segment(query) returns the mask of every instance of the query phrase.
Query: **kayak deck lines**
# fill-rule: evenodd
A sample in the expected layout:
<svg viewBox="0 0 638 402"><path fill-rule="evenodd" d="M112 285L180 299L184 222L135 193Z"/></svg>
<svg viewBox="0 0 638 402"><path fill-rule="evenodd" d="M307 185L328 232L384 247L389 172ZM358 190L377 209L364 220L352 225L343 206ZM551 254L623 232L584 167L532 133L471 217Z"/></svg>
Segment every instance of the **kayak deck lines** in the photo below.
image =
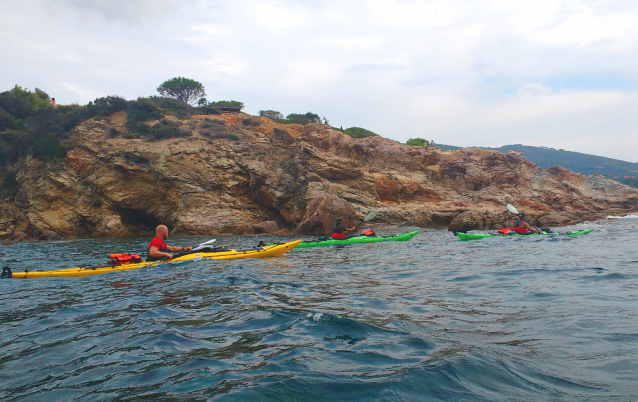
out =
<svg viewBox="0 0 638 402"><path fill-rule="evenodd" d="M251 249L228 250L213 252L196 251L170 259L157 261L125 264L108 264L52 270L34 270L36 271L25 270L21 272L13 272L7 267L3 268L2 278L26 279L40 277L80 277L103 274L113 272L132 270L140 268L154 266L162 264L194 260L208 259L217 260L242 259L254 258L277 257L281 256L295 247L302 241L300 240L293 241L281 244L258 247Z"/></svg>
<svg viewBox="0 0 638 402"><path fill-rule="evenodd" d="M419 230L398 235L380 236L363 236L365 235L356 236L345 239L335 239L329 238L322 240L311 240L302 242L295 248L307 248L321 246L342 245L366 243L375 243L389 241L408 241L415 237L421 231Z"/></svg>

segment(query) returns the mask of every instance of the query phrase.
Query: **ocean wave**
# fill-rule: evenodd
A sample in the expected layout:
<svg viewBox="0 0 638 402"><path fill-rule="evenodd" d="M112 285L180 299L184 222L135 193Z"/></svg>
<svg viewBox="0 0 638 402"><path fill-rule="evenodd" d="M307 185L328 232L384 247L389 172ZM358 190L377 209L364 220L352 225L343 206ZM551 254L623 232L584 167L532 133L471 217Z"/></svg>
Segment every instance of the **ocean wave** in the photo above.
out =
<svg viewBox="0 0 638 402"><path fill-rule="evenodd" d="M611 215L606 217L606 219L638 219L638 215L630 214L632 215L620 216L615 216Z"/></svg>

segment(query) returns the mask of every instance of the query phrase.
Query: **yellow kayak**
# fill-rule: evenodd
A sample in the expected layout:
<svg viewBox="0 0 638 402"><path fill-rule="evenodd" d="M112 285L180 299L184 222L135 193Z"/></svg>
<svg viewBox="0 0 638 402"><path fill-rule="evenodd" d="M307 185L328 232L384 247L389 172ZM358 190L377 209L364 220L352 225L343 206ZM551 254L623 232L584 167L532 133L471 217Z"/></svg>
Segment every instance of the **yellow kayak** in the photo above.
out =
<svg viewBox="0 0 638 402"><path fill-rule="evenodd" d="M111 265L88 267L80 267L54 270L44 271L40 270L19 272L12 272L11 277L15 279L24 279L42 277L80 277L103 274L112 272L132 270L144 267L177 262L207 258L215 260L238 259L273 257L277 257L281 256L292 249L302 241L300 240L282 244L266 246L258 248L241 250L232 250L213 252L195 252L167 260L116 265Z"/></svg>

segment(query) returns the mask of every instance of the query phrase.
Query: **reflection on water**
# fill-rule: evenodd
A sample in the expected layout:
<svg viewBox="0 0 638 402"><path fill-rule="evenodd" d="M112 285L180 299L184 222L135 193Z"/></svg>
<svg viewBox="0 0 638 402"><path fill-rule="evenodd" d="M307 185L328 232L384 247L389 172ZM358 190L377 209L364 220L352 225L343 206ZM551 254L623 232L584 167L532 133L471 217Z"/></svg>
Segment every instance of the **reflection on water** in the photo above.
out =
<svg viewBox="0 0 638 402"><path fill-rule="evenodd" d="M294 250L281 258L237 261L194 261L90 277L0 281L0 360L0 400L101 400L139 398L249 400L482 400L596 399L618 397L625 400L638 397L635 379L638 368L638 292L638 251L628 233L635 230L636 220L622 219L585 225L596 229L591 235L571 238L514 238L459 242L446 231L426 230L410 242ZM3 263L17 270L50 269L102 262L112 252L145 250L148 239L88 239L43 243L22 243L1 249ZM259 237L218 237L218 244L253 246ZM199 243L204 237L172 238L174 244Z"/></svg>

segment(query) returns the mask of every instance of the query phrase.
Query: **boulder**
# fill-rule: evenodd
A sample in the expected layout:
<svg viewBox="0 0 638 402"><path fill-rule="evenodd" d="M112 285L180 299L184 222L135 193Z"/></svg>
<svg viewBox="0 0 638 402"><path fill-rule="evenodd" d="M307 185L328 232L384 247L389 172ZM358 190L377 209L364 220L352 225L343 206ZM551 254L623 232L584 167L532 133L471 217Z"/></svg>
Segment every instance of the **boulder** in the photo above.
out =
<svg viewBox="0 0 638 402"><path fill-rule="evenodd" d="M321 235L330 233L335 223L335 219L340 216L343 220L343 226L349 227L356 225L356 212L353 206L349 202L344 199L334 195L329 195L321 196L316 197L311 201L303 218L299 225L293 231L294 234L310 234Z"/></svg>
<svg viewBox="0 0 638 402"><path fill-rule="evenodd" d="M2 243L3 246L9 246L14 244L11 240L7 239L5 239Z"/></svg>
<svg viewBox="0 0 638 402"><path fill-rule="evenodd" d="M60 235L53 231L47 230L43 230L38 239L41 240L46 240L48 241L53 240L57 240L62 239Z"/></svg>
<svg viewBox="0 0 638 402"><path fill-rule="evenodd" d="M265 221L257 224L253 224L252 227L254 231L255 234L266 233L270 233L274 232L279 231L279 227L275 221Z"/></svg>
<svg viewBox="0 0 638 402"><path fill-rule="evenodd" d="M20 231L16 231L13 235L13 240L17 242L25 241L29 239L29 236L25 233Z"/></svg>

